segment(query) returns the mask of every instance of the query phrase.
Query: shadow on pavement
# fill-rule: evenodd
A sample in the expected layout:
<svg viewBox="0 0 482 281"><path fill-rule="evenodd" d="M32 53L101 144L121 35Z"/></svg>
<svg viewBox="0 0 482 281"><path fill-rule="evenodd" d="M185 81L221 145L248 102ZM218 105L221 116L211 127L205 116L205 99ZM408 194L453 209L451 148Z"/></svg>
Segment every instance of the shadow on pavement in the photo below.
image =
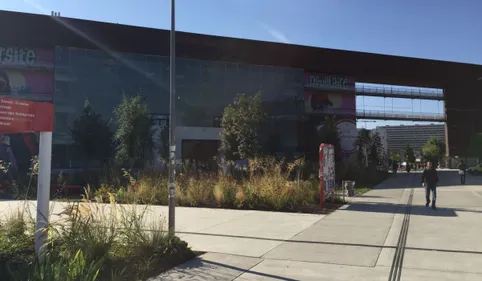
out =
<svg viewBox="0 0 482 281"><path fill-rule="evenodd" d="M346 208L339 210L342 211L371 212L384 213L405 214L405 209L406 205L404 204L375 203L365 202L367 203L357 203L359 202L348 205ZM411 206L411 215L435 216L438 217L456 217L456 209L446 208L438 208L435 210L433 210L424 206Z"/></svg>
<svg viewBox="0 0 482 281"><path fill-rule="evenodd" d="M370 198L379 199L383 199L388 198L384 196L380 196L366 195L357 195L353 197L348 197L347 195L347 198Z"/></svg>
<svg viewBox="0 0 482 281"><path fill-rule="evenodd" d="M416 176L420 176L420 174L410 174L404 173L400 174L396 173L398 174L392 174L384 181L373 188L373 190L395 189L404 189L410 187L411 183L409 183L410 180Z"/></svg>
<svg viewBox="0 0 482 281"><path fill-rule="evenodd" d="M414 172L412 173L399 173L393 174L385 181L375 187L374 186L374 190L395 189L402 189L416 187L414 188L421 187L421 172ZM449 187L462 186L460 183L460 177L456 170L438 170L439 180L438 187L442 188L445 187ZM467 174L466 179L465 185L482 185L482 176L475 176Z"/></svg>
<svg viewBox="0 0 482 281"><path fill-rule="evenodd" d="M175 275L181 277L180 279L189 280L194 280L190 278L195 276L195 280L231 280L233 279L231 274L224 274L218 269L222 268L240 273L236 278L245 273L249 272L249 274L255 275L275 280L294 281L296 279L292 279L264 273L259 272L234 266L216 262L202 259L201 258L197 258L193 260L186 263L178 268L173 269L168 271L169 275Z"/></svg>
<svg viewBox="0 0 482 281"><path fill-rule="evenodd" d="M360 202L349 204L346 208L338 210L341 211L372 212L381 213L386 213L405 214L405 204L395 204L385 203L367 202L361 203ZM436 211L428 207L416 205L411 205L411 215L427 216L440 217L455 217L457 216L456 212L463 212L482 213L482 211L475 210L471 210L460 208L453 208L437 207Z"/></svg>

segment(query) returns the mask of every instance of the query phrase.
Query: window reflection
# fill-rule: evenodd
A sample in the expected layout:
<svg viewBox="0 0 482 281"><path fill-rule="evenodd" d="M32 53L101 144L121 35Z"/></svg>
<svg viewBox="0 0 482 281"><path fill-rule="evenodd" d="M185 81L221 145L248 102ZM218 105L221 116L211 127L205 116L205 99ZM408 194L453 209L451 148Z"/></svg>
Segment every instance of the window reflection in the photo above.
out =
<svg viewBox="0 0 482 281"><path fill-rule="evenodd" d="M250 95L261 93L263 104L268 115L272 116L270 134L266 139L275 145L275 150L296 150L298 143L298 119L303 110L296 101L303 97L303 70L297 69L250 65L239 63L216 62L190 59L177 59L176 72L176 125L186 127L220 127L220 117L226 105L232 103L237 94L244 93ZM121 101L123 93L131 95L141 92L145 96L151 111L161 114L169 114L169 58L149 55L127 54L117 54L110 56L101 51L85 50L73 48L59 47L56 65L56 94L63 105L61 114L66 116L55 127L55 137L58 143L70 142L69 129L75 120L82 112L85 98L89 99L90 105L107 120L113 118L113 108Z"/></svg>

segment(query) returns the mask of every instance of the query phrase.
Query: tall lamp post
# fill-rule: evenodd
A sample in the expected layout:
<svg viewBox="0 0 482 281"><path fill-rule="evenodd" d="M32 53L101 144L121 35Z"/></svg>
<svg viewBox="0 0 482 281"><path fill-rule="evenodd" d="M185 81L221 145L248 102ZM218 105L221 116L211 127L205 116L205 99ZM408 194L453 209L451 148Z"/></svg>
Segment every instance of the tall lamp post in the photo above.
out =
<svg viewBox="0 0 482 281"><path fill-rule="evenodd" d="M171 21L170 44L170 101L169 144L169 205L168 224L169 232L174 235L175 232L175 161L176 157L175 128L175 81L176 76L175 67L175 0L171 0Z"/></svg>

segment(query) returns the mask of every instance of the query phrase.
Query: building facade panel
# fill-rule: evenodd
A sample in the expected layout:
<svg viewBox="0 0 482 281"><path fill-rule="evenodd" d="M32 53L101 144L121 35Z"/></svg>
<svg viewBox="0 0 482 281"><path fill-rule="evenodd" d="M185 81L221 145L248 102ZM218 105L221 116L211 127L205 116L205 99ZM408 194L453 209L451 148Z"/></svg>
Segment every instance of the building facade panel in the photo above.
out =
<svg viewBox="0 0 482 281"><path fill-rule="evenodd" d="M176 127L215 127L215 118L221 116L225 106L232 103L237 94L253 95L260 92L267 115L271 116L269 134L280 136L279 150L298 151L298 117L302 115L303 110L296 101L303 97L303 71L296 69L188 59L176 59ZM106 120L113 119L113 108L120 103L123 94L129 95L142 94L145 98L151 111L156 114L169 114L169 57L117 53L109 54L96 50L88 50L65 47L57 47L56 76L55 84L56 90L56 118L60 120L55 128L54 135L54 144L65 147L68 155L72 154L70 131L74 121L81 115L85 99L88 99L93 109L101 114Z"/></svg>
<svg viewBox="0 0 482 281"><path fill-rule="evenodd" d="M316 126L316 129L319 133L324 125L325 117L332 116L336 116L336 126L340 141L340 145L343 158L348 158L356 149L356 139L357 135L356 122L356 105L355 80L349 77L310 73L306 72L304 75L304 111L307 116L309 126ZM307 139L315 137L312 135L306 135Z"/></svg>
<svg viewBox="0 0 482 281"><path fill-rule="evenodd" d="M377 131L386 136L387 155L393 152L397 152L403 155L406 144L409 144L415 151L421 151L423 146L431 137L435 137L445 143L446 139L445 132L445 125L412 125L408 126L404 125L398 126L387 126L377 127Z"/></svg>
<svg viewBox="0 0 482 281"><path fill-rule="evenodd" d="M224 76L223 86L208 83L201 88L209 98L209 93L220 92L226 97L232 94L232 87L240 92L254 93L260 90L268 96L281 90L288 92L292 96L299 91L304 79L301 69L315 73L329 73L354 77L359 82L441 88L446 89L445 98L447 102L447 128L451 155L463 155L473 133L482 131L482 124L477 114L482 108L480 75L482 66L478 65L393 56L282 44L178 32L176 42L177 54L180 58L205 61L223 61L231 63L224 68L229 75L212 77L218 81ZM86 92L98 92L113 100L118 99L120 89L127 91L137 91L140 86L151 95L150 102L161 113L167 106L164 98L169 88L168 64L169 46L169 30L160 30L76 19L62 18L53 19L49 16L0 11L0 27L3 45L14 46L29 46L48 50L56 46L67 46L81 48L74 52L68 49L61 53L56 53L56 60L64 62L55 71L55 94L63 95L56 99L57 116L55 137L57 142L68 142L67 129L79 111L68 102L77 103L78 96L82 100ZM110 56L102 63L98 62L106 58L105 52L86 50L100 47L87 38L92 38L117 52L124 52L123 57L135 69L141 68L145 75L124 68L124 64L112 62ZM195 62L185 70L193 85L200 83L202 77ZM185 123L200 127L211 122L210 118L186 118ZM73 64L77 75L69 74L69 69L60 69ZM65 26L73 27L88 36L82 37ZM189 85L179 91L186 93L193 92ZM295 81L294 86L289 83L275 83L281 80ZM190 107L180 104L181 111L190 111ZM276 68L273 75L267 70L268 65ZM213 104L209 107L211 111L222 111ZM183 64L179 61L178 67L182 72ZM299 70L288 70L282 67L292 67ZM60 86L61 80L69 86ZM103 71L92 69L95 65ZM91 76L91 79L78 78ZM188 94L183 95L189 101ZM111 113L111 107L105 113ZM191 116L196 116L194 109ZM15 26L14 32L10 27Z"/></svg>

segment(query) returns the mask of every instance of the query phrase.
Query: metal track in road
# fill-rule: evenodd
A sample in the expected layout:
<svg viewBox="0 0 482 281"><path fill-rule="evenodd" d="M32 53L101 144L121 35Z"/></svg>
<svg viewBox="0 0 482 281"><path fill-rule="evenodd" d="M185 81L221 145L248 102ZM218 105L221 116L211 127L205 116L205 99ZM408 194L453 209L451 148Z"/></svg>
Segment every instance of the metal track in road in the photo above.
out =
<svg viewBox="0 0 482 281"><path fill-rule="evenodd" d="M392 264L388 281L400 281L402 272L404 256L407 238L409 227L411 210L413 198L414 190L415 189L411 188L409 198L406 205L405 210L402 226Z"/></svg>

